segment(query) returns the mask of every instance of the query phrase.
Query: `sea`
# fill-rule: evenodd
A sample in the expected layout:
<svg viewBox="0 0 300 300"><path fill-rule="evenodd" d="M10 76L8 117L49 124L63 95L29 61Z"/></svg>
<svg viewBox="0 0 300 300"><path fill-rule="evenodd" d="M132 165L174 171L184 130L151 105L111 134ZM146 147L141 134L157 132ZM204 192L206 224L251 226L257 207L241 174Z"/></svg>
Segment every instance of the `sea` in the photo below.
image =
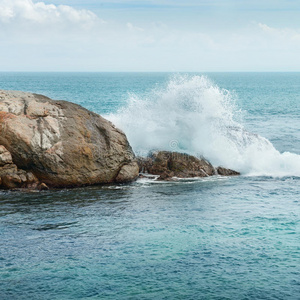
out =
<svg viewBox="0 0 300 300"><path fill-rule="evenodd" d="M132 183L34 192L0 191L0 299L58 299L165 299L202 300L217 299L271 299L300 300L300 73L4 73L0 75L0 89L27 91L45 95L57 100L72 101L107 118L125 132L136 155L145 156L154 149L182 152L205 158L215 166L223 166L241 172L241 176L228 177L189 178L167 183L143 177Z"/></svg>

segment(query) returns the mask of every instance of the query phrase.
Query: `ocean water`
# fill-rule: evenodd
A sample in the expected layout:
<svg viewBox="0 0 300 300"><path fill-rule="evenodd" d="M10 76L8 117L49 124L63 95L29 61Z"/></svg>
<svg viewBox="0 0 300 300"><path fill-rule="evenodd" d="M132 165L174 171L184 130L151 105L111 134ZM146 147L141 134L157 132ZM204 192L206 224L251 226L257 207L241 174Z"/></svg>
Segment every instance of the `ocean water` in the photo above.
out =
<svg viewBox="0 0 300 300"><path fill-rule="evenodd" d="M243 174L238 177L213 177L202 179L188 179L175 182L160 182L144 179L126 185L110 185L29 193L25 192L0 192L0 299L300 299L300 73L223 73L191 74L151 73L0 73L0 89L24 90L43 94L52 98L73 101L108 118L124 131L137 155L145 155L151 149L161 149L184 152L208 158L213 164L236 169Z"/></svg>

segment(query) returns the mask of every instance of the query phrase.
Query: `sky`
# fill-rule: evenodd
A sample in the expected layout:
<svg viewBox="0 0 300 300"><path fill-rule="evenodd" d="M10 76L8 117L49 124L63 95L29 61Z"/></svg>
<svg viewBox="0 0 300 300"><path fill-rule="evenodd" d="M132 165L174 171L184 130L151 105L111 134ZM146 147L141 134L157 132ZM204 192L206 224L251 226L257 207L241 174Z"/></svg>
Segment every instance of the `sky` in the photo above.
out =
<svg viewBox="0 0 300 300"><path fill-rule="evenodd" d="M296 0L172 0L48 0L43 1L25 0L0 0L0 71L41 71L144 72L246 72L300 71L300 1Z"/></svg>

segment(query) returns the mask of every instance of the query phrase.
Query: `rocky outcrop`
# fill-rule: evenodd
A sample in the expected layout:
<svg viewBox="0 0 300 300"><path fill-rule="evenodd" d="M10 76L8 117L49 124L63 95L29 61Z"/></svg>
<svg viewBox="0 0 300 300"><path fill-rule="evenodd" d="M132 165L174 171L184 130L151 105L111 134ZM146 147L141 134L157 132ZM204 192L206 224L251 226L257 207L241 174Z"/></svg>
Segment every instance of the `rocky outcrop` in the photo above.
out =
<svg viewBox="0 0 300 300"><path fill-rule="evenodd" d="M25 188L34 189L41 189L41 185L38 180L31 172L27 172L23 170L19 170L17 166L13 164L12 157L9 151L5 147L0 145L0 188L9 189Z"/></svg>
<svg viewBox="0 0 300 300"><path fill-rule="evenodd" d="M71 187L116 182L125 182L133 180L138 176L138 166L133 152L124 133L118 129L110 122L98 115L85 109L78 105L65 101L55 101L41 95L22 92L8 91L0 91L0 145L2 145L0 152L0 165L1 187L12 188L7 182L15 182L17 187L26 187L32 184L44 184L50 187ZM7 179L11 175L15 179Z"/></svg>
<svg viewBox="0 0 300 300"><path fill-rule="evenodd" d="M240 173L236 171L222 167L217 167L216 170L219 175L226 176L235 176L240 175Z"/></svg>
<svg viewBox="0 0 300 300"><path fill-rule="evenodd" d="M139 168L141 173L146 173L154 175L159 175L158 180L173 180L174 177L181 178L202 177L206 177L214 175L224 175L228 176L239 175L238 172L220 167L214 168L209 162L204 159L200 159L190 155L183 153L171 152L165 151L151 152L147 158L139 157L138 160Z"/></svg>

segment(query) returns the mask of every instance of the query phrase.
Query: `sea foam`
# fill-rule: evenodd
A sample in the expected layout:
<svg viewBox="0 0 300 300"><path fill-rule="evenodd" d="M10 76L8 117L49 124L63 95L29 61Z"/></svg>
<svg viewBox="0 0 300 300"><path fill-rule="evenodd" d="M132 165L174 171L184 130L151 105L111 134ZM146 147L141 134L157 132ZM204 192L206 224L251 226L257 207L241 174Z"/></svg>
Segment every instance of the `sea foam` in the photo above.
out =
<svg viewBox="0 0 300 300"><path fill-rule="evenodd" d="M145 155L151 150L165 150L183 152L197 156L202 156L209 160L213 165L219 165L239 171L244 175L263 176L300 176L300 156L289 152L280 153L269 140L257 134L248 132L242 124L241 119L242 112L237 108L234 94L225 89L220 88L205 76L176 76L169 80L164 88L155 88L150 92L142 96L131 94L126 105L115 114L106 117L125 132L134 150L137 155Z"/></svg>

